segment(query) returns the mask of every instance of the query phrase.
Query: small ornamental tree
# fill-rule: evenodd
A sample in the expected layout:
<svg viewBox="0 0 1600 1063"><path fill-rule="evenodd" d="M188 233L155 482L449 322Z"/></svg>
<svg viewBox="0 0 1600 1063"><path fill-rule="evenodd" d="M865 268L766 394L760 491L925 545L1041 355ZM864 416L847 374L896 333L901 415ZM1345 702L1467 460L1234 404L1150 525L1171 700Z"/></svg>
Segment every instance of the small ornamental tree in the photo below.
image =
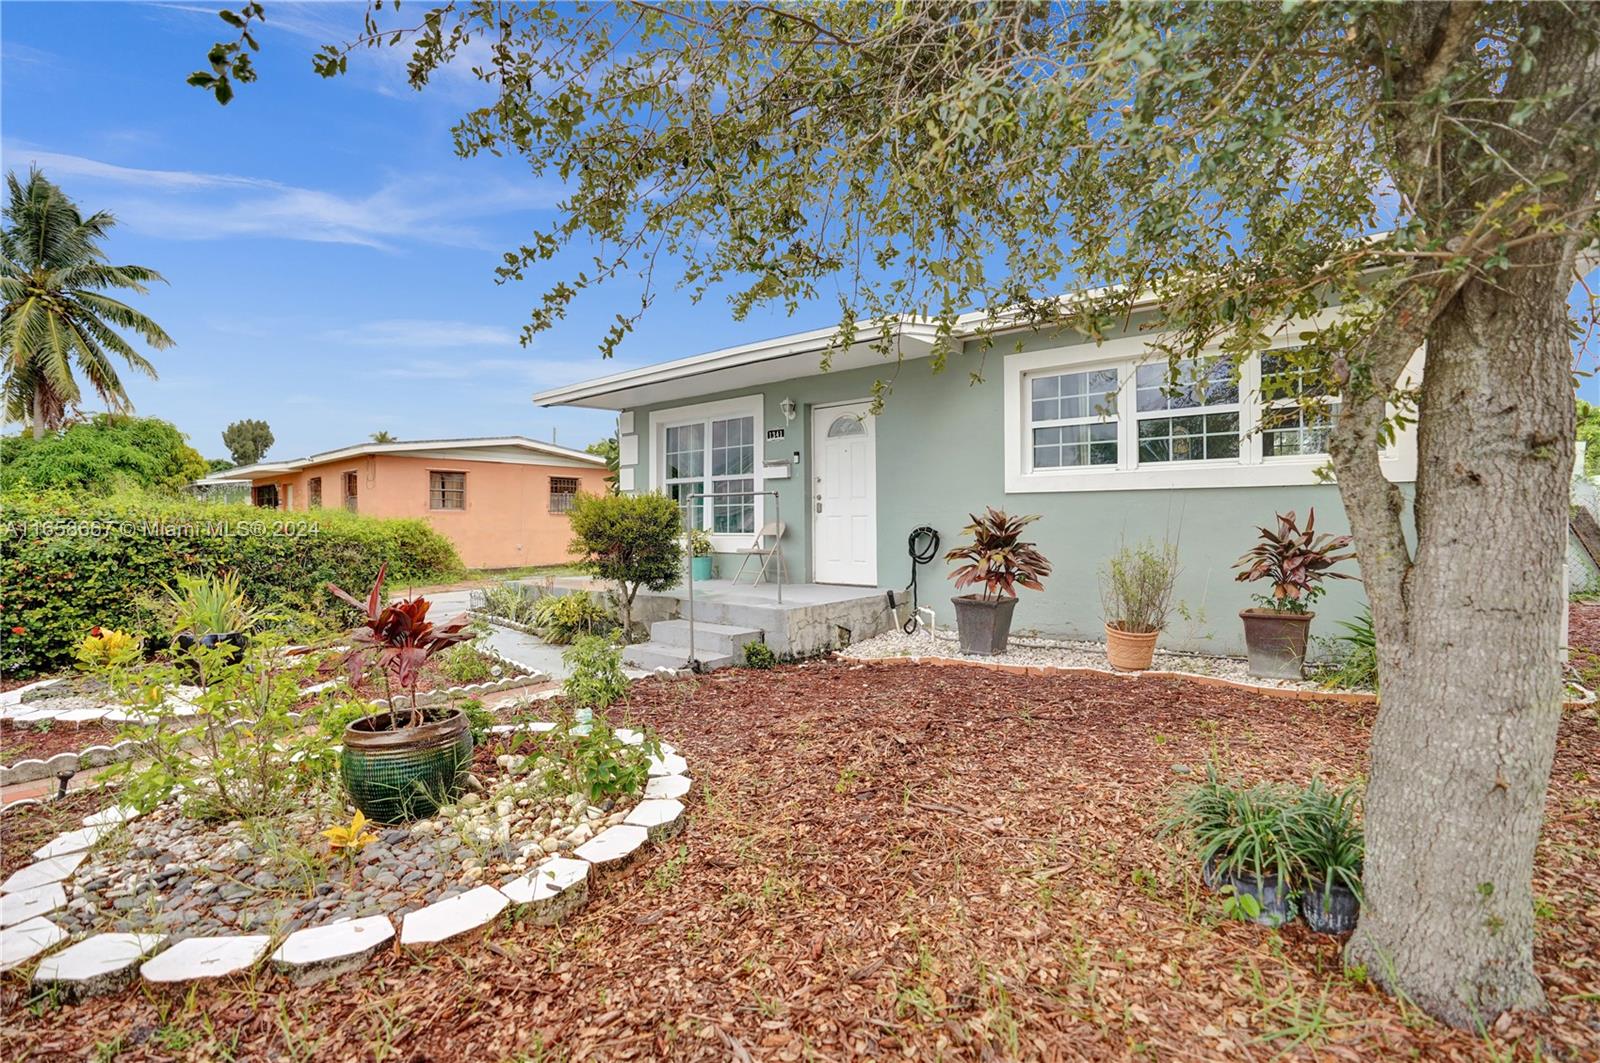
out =
<svg viewBox="0 0 1600 1063"><path fill-rule="evenodd" d="M275 438L267 422L257 419L246 419L230 423L222 434L222 439L237 465L243 466L257 463L273 445Z"/></svg>
<svg viewBox="0 0 1600 1063"><path fill-rule="evenodd" d="M632 607L638 591L644 587L657 592L675 584L682 577L681 514L675 501L661 494L621 495L578 494L569 516L574 536L568 550L579 556L583 565L600 578L617 583L625 642L631 638Z"/></svg>

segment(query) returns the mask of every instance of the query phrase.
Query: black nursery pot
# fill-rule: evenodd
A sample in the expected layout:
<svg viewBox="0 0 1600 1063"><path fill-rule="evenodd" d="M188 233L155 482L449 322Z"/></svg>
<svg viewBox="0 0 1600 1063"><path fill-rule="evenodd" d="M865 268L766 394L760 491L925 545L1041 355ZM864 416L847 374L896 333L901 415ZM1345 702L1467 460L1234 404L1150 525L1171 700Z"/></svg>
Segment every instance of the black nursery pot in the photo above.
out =
<svg viewBox="0 0 1600 1063"><path fill-rule="evenodd" d="M1301 899L1301 911L1309 927L1316 932L1328 934L1343 934L1352 931L1357 924L1360 908L1360 901L1352 891L1341 885L1312 881Z"/></svg>
<svg viewBox="0 0 1600 1063"><path fill-rule="evenodd" d="M1212 875L1213 887L1232 886L1235 894L1254 897L1260 906L1260 913L1252 920L1260 925L1273 928L1280 927L1294 919L1296 911L1290 892L1276 874L1259 875L1226 873Z"/></svg>
<svg viewBox="0 0 1600 1063"><path fill-rule="evenodd" d="M219 647L233 647L233 652L228 656L228 660L236 660L242 655L249 642L249 635L243 632L209 634L198 636L188 633L179 634L175 641L184 667L196 678L200 678L200 666L190 652L194 646L198 645L211 649Z"/></svg>

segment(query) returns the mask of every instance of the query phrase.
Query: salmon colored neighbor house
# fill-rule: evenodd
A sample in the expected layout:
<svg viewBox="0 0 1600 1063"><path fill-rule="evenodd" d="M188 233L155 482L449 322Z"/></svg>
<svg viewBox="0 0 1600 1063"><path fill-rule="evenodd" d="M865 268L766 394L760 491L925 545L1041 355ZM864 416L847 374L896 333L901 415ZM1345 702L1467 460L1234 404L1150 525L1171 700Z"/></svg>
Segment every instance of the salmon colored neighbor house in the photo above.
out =
<svg viewBox="0 0 1600 1063"><path fill-rule="evenodd" d="M568 511L577 492L604 493L608 472L603 458L521 436L361 444L290 461L265 461L220 472L199 482L199 486L247 482L255 505L294 512L336 507L378 517L422 518L454 543L468 568L504 568L561 563L570 560Z"/></svg>

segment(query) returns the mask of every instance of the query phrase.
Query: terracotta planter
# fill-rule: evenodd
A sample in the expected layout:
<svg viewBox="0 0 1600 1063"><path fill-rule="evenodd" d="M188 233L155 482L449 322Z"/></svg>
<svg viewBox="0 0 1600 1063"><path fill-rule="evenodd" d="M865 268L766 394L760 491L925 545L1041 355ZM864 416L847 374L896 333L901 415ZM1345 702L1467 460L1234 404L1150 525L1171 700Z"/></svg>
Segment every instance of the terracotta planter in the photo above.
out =
<svg viewBox="0 0 1600 1063"><path fill-rule="evenodd" d="M952 601L955 607L961 653L968 655L992 656L1004 653L1008 644L1009 630L1017 601L1015 597L1002 597L990 600L977 595L954 597Z"/></svg>
<svg viewBox="0 0 1600 1063"><path fill-rule="evenodd" d="M1303 679L1309 627L1315 613L1296 614L1259 609L1247 609L1239 613L1244 626L1250 674L1258 677L1295 680Z"/></svg>
<svg viewBox="0 0 1600 1063"><path fill-rule="evenodd" d="M1132 632L1121 630L1108 621L1105 625L1108 662L1113 669L1120 671L1140 671L1150 669L1159 631L1145 632Z"/></svg>
<svg viewBox="0 0 1600 1063"><path fill-rule="evenodd" d="M443 712L423 708L424 721L418 725L392 728L390 713L367 716L350 724L344 732L341 756L341 772L346 790L355 804L369 819L383 823L395 823L428 816L459 794L471 761L473 745L468 719L459 708Z"/></svg>

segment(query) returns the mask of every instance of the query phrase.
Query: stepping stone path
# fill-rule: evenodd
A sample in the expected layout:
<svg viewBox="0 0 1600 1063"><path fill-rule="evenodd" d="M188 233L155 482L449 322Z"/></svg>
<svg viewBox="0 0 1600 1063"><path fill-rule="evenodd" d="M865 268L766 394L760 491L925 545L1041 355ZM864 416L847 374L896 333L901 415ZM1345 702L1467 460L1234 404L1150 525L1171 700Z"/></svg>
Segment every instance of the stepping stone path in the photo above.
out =
<svg viewBox="0 0 1600 1063"><path fill-rule="evenodd" d="M31 889L0 895L0 927L9 927L36 917L45 915L67 905L65 890L60 882L53 882Z"/></svg>
<svg viewBox="0 0 1600 1063"><path fill-rule="evenodd" d="M642 827L646 829L649 841L660 843L676 835L683 825L684 804L674 799L646 799L628 813L624 820L624 825Z"/></svg>
<svg viewBox="0 0 1600 1063"><path fill-rule="evenodd" d="M401 941L402 946L414 946L438 943L479 928L489 923L511 903L506 895L491 886L482 886L410 913L403 918Z"/></svg>
<svg viewBox="0 0 1600 1063"><path fill-rule="evenodd" d="M67 937L66 932L46 918L36 917L0 931L0 972L7 971L50 949Z"/></svg>
<svg viewBox="0 0 1600 1063"><path fill-rule="evenodd" d="M245 935L225 937L196 937L183 940L143 964L139 972L145 981L153 983L176 983L219 978L246 970L254 966L266 952L271 940L267 935Z"/></svg>
<svg viewBox="0 0 1600 1063"><path fill-rule="evenodd" d="M92 936L42 960L34 972L33 981L36 986L52 988L69 1001L119 991L134 982L141 961L159 948L166 939L164 934L105 933Z"/></svg>
<svg viewBox="0 0 1600 1063"><path fill-rule="evenodd" d="M308 986L360 968L373 956L387 947L394 937L394 927L386 916L373 916L295 931L271 956L274 966L301 986Z"/></svg>
<svg viewBox="0 0 1600 1063"><path fill-rule="evenodd" d="M518 911L537 925L554 925L584 905L588 899L588 878L591 865L585 860L552 856L527 874L504 883L499 890L520 907Z"/></svg>
<svg viewBox="0 0 1600 1063"><path fill-rule="evenodd" d="M644 799L681 799L690 791L691 779L685 775L667 775L650 778L642 795Z"/></svg>
<svg viewBox="0 0 1600 1063"><path fill-rule="evenodd" d="M573 855L592 864L597 872L610 872L624 867L630 862L648 838L647 829L639 826L618 825L606 829L576 849Z"/></svg>
<svg viewBox="0 0 1600 1063"><path fill-rule="evenodd" d="M33 971L33 982L71 1000L118 991L140 977L155 985L216 979L251 969L263 961L274 942L270 935L191 935L160 952L169 939L162 933L95 933L52 955L45 955L71 936L47 916L68 907L66 884L101 838L141 815L134 807L119 804L84 817L82 827L59 835L34 853L36 862L11 874L0 886L0 970L8 970L44 955ZM659 756L651 758L648 783L638 804L568 855L551 855L528 872L494 887L485 884L403 915L398 942L409 949L442 942L486 926L510 907L536 925L554 925L587 903L591 877L627 866L647 841L664 841L684 827L683 798L691 787L685 759L663 742ZM310 985L356 969L393 943L396 929L388 916L379 914L299 929L285 937L271 953L272 966L299 985ZM549 731L555 724L534 722L493 727L494 733ZM624 727L615 733L631 746L644 743L644 734ZM73 924L72 910L56 917Z"/></svg>

